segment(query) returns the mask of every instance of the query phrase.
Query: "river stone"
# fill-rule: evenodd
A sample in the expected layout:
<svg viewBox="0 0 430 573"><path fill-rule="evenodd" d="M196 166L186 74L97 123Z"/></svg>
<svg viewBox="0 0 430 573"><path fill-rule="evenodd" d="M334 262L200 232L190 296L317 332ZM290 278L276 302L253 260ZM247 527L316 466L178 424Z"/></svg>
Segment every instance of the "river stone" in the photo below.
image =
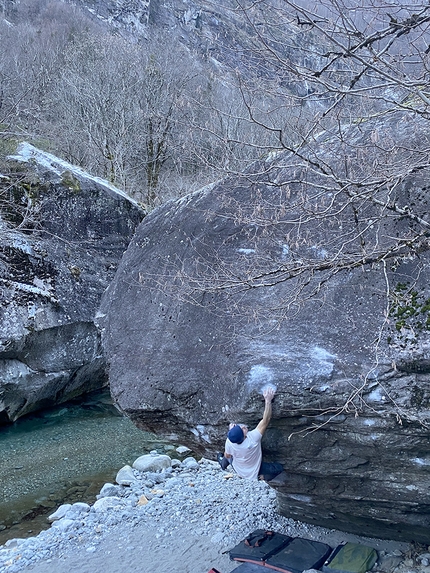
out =
<svg viewBox="0 0 430 573"><path fill-rule="evenodd" d="M37 212L35 228L22 231L1 218L0 258L4 267L0 299L0 423L8 423L32 411L63 402L107 384L106 364L100 342L100 335L94 323L102 294L113 277L119 261L144 213L138 204L107 182L96 178L65 162L24 142L19 147L17 154L7 161L12 179L0 179L0 190L11 203L25 197L26 189L31 188L32 200Z"/></svg>
<svg viewBox="0 0 430 573"><path fill-rule="evenodd" d="M109 483L105 483L101 489L98 498L106 497L117 496L119 492L119 487L113 484ZM118 481L116 482L122 485L131 485L132 481L129 481L124 478L125 479L121 481L127 481L127 483L121 483ZM119 473L123 470L119 470L118 474L117 475L117 480L118 480ZM124 475L127 473L123 471ZM120 481L122 477L119 477Z"/></svg>
<svg viewBox="0 0 430 573"><path fill-rule="evenodd" d="M133 468L139 471L146 472L154 472L171 467L171 458L166 455L162 455L146 454L136 459L133 464Z"/></svg>
<svg viewBox="0 0 430 573"><path fill-rule="evenodd" d="M88 513L90 511L90 507L89 504L82 502L77 502L73 504L72 504L71 508L67 511L64 517L66 519L73 519L71 520L77 519L84 514Z"/></svg>
<svg viewBox="0 0 430 573"><path fill-rule="evenodd" d="M190 448L189 448L185 446L180 446L176 448L176 452L182 455L183 454L187 453L191 451Z"/></svg>
<svg viewBox="0 0 430 573"><path fill-rule="evenodd" d="M103 512L107 511L111 509L116 509L124 505L124 501L122 498L115 496L105 497L98 500L94 503L93 507L94 511L99 512Z"/></svg>
<svg viewBox="0 0 430 573"><path fill-rule="evenodd" d="M199 469L199 463L192 457L188 457L182 461L182 465L187 469Z"/></svg>
<svg viewBox="0 0 430 573"><path fill-rule="evenodd" d="M67 531L76 525L75 520L73 519L68 518L64 517L63 519L55 521L52 523L52 527L59 529L63 531Z"/></svg>
<svg viewBox="0 0 430 573"><path fill-rule="evenodd" d="M382 571L394 571L399 564L400 564L402 560L402 556L392 555L382 555L384 556L379 555L379 569Z"/></svg>
<svg viewBox="0 0 430 573"><path fill-rule="evenodd" d="M70 504L62 504L54 513L48 516L48 521L52 523L53 522L62 519L71 508L73 506Z"/></svg>
<svg viewBox="0 0 430 573"><path fill-rule="evenodd" d="M392 264L373 263L332 271L331 265L346 236L356 236L356 222L349 208L339 209L339 220L311 219L298 226L294 222L305 213L284 211L284 205L299 210L304 196L312 213L313 189L325 189L326 180L286 153L279 154L255 167L260 174L273 167L267 181L251 174L231 178L155 209L139 226L101 303L103 343L110 366L111 393L121 408L139 427L179 441L198 453L216 460L216 451L222 451L229 423L239 421L255 428L264 410L262 391L267 383L277 386L272 421L262 443L266 460L283 463L286 473L276 484L280 511L292 518L370 536L427 541L430 512L428 421L430 417L430 331L421 324L430 322L430 257L427 239L418 253L392 259ZM346 140L356 149L366 148L374 133L399 143L399 151L420 149L429 134L426 120L394 113L353 127ZM430 209L427 187L430 174L427 167L400 179L393 199L404 205L413 203L418 215L427 220ZM419 231L412 220L387 216L378 224L367 226L360 238L382 250L396 236L406 237ZM344 153L341 143L321 136L317 153L335 172ZM417 326L405 316L409 298L403 294L408 283L416 289ZM306 260L317 271L302 275L282 276L283 264L296 262L298 273ZM380 209L368 203L360 207L360 221L374 221ZM375 146L375 161L403 164L401 159ZM261 275L271 286L248 285L247 277ZM352 150L351 164L361 169L354 156ZM322 192L315 201L328 199ZM276 181L292 182L279 186ZM392 315L386 316L391 303Z"/></svg>
<svg viewBox="0 0 430 573"><path fill-rule="evenodd" d="M116 480L117 484L125 486L130 486L136 479L132 467L128 465L126 465L119 470L116 476Z"/></svg>

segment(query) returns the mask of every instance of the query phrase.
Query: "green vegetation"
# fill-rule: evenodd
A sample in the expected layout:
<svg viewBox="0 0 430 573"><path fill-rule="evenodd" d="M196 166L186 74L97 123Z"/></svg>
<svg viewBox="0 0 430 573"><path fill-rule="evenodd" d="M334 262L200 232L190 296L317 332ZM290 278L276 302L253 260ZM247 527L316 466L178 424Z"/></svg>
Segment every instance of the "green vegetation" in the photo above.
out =
<svg viewBox="0 0 430 573"><path fill-rule="evenodd" d="M66 187L73 192L76 193L80 192L81 190L80 184L77 178L69 171L65 171L62 173L62 177L61 181L62 185Z"/></svg>
<svg viewBox="0 0 430 573"><path fill-rule="evenodd" d="M415 336L418 332L430 330L430 298L426 298L424 293L418 291L414 286L409 283L398 283L395 287L392 293L392 301L389 313L390 318L392 318L398 338L412 342L415 340ZM392 336L387 339L390 344L393 340Z"/></svg>

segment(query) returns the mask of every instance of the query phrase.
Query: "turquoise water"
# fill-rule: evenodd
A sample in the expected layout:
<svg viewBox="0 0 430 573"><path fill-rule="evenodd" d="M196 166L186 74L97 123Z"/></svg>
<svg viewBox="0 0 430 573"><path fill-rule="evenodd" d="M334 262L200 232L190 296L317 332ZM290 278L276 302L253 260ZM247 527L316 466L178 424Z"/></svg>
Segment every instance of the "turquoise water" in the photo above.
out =
<svg viewBox="0 0 430 573"><path fill-rule="evenodd" d="M12 537L28 537L48 528L47 516L62 503L79 501L94 502L103 484L114 481L117 471L124 465L131 464L137 457L154 449L161 451L169 450L170 446L151 434L139 430L113 407L108 391L90 395L84 399L27 417L9 426L0 427L0 545Z"/></svg>

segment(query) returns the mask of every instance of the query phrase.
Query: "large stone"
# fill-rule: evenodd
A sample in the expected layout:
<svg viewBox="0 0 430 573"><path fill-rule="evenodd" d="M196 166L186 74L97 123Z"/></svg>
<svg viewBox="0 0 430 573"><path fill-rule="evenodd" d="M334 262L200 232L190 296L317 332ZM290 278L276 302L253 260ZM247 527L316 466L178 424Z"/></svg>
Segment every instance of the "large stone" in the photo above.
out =
<svg viewBox="0 0 430 573"><path fill-rule="evenodd" d="M53 522L62 519L72 507L72 505L70 504L64 504L60 506L59 506L56 511L52 514L47 517L48 521L52 523Z"/></svg>
<svg viewBox="0 0 430 573"><path fill-rule="evenodd" d="M133 468L139 471L146 472L153 472L160 471L167 468L171 467L171 458L166 455L158 455L146 454L136 459L133 463Z"/></svg>
<svg viewBox="0 0 430 573"><path fill-rule="evenodd" d="M124 499L116 496L110 497L104 497L98 500L93 504L93 508L95 512L103 512L111 510L118 510L124 506Z"/></svg>
<svg viewBox="0 0 430 573"><path fill-rule="evenodd" d="M3 211L0 230L0 422L6 423L37 409L56 404L107 384L106 365L94 319L102 294L113 276L119 261L144 213L137 204L109 184L27 144L22 144L16 157L10 159L10 177L1 179L2 193L11 193L9 205L15 203L15 210ZM32 218L22 231L17 225L22 201L32 202Z"/></svg>
<svg viewBox="0 0 430 573"><path fill-rule="evenodd" d="M116 483L120 485L126 486L130 486L132 483L136 481L136 480L132 466L127 465L123 467L117 472L116 479Z"/></svg>
<svg viewBox="0 0 430 573"><path fill-rule="evenodd" d="M299 160L279 154L266 181L251 174L226 181L153 211L139 227L102 302L103 343L110 363L111 393L122 410L140 427L174 439L207 456L214 456L223 446L229 421L257 424L263 412L262 389L268 382L277 386L272 422L263 442L266 459L280 461L287 471L276 484L281 512L304 521L372 536L427 541L430 510L428 428L430 416L429 258L428 241L422 243L419 253L387 258L387 265L371 257L365 266L353 265L334 273L330 263L344 241L344 261L353 247L345 238L356 236L358 259L361 247L347 206L337 212L343 216L326 220L303 216L300 228L294 223L298 215L287 208L295 202L300 205L305 193L326 184L325 178L300 169ZM358 219L367 222L360 237L367 244L373 244L378 251L388 248L393 236L409 236L418 229L407 218L388 216L372 224L379 210L368 202L361 206ZM350 139L357 148L367 144L373 129L405 143L405 149L417 149L428 128L424 121L382 118L364 125ZM428 217L427 187L430 173L422 168L403 178L396 189L399 205L414 203L420 217ZM332 142L318 151L326 162L335 164L341 143ZM286 276L282 269L296 260L296 275ZM300 275L301 265L310 265L313 270ZM292 182L280 188L275 181ZM320 201L332 200L321 192ZM381 161L391 161L388 151ZM270 166L262 163L260 173ZM311 203L304 205L311 214Z"/></svg>

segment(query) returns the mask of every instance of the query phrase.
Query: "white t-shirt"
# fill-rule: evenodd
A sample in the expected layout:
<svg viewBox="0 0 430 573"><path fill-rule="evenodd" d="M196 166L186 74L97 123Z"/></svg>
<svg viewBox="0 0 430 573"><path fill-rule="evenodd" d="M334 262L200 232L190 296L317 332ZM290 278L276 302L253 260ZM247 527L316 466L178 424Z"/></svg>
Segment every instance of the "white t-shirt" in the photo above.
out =
<svg viewBox="0 0 430 573"><path fill-rule="evenodd" d="M257 479L262 460L262 451L261 446L262 434L256 429L248 432L247 436L241 444L232 443L227 437L225 447L225 452L233 456L232 466L239 476L248 479Z"/></svg>

